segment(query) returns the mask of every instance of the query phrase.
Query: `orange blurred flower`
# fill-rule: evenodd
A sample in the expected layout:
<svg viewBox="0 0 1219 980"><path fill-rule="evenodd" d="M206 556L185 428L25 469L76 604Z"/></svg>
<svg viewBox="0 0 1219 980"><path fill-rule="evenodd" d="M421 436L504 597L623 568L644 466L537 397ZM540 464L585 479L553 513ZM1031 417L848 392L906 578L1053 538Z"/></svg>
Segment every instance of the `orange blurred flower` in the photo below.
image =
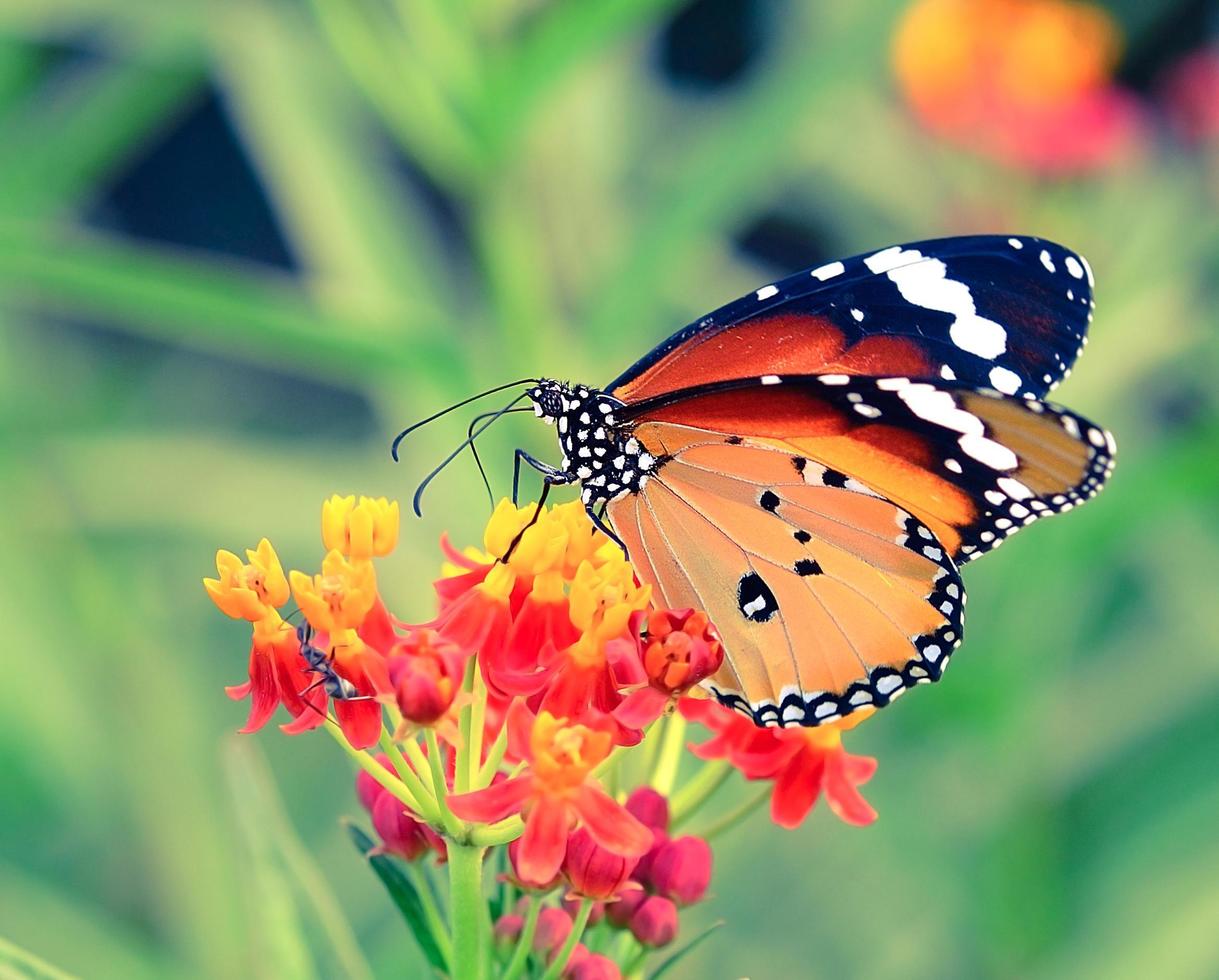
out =
<svg viewBox="0 0 1219 980"><path fill-rule="evenodd" d="M1112 83L1112 74L1122 43L1115 23L1101 7L1072 0L918 0L906 11L893 40L893 66L901 92L924 124L941 135L1010 164L1043 173L1069 173L1099 169L1131 150L1143 127L1143 111L1132 95Z"/></svg>

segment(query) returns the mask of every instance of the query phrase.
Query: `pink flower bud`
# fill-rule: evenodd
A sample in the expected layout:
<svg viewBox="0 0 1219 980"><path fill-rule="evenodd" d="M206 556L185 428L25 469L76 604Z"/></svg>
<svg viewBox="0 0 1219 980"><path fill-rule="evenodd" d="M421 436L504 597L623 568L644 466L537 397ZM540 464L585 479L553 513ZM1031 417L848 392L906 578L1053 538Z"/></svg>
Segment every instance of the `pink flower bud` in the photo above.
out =
<svg viewBox="0 0 1219 980"><path fill-rule="evenodd" d="M667 830L670 821L667 798L651 787L644 786L637 789L630 795L625 804L626 809L650 830L663 832Z"/></svg>
<svg viewBox="0 0 1219 980"><path fill-rule="evenodd" d="M610 897L627 881L638 862L638 858L627 858L613 853L595 843L586 829L580 827L568 838L566 856L563 868L574 893L584 898L603 899Z"/></svg>
<svg viewBox="0 0 1219 980"><path fill-rule="evenodd" d="M455 645L440 639L431 630L416 630L396 646L395 655L391 658L390 675L399 709L405 719L419 725L433 725L447 713L460 689L464 665L460 651Z"/></svg>
<svg viewBox="0 0 1219 980"><path fill-rule="evenodd" d="M630 881L619 894L615 900L610 901L605 904L605 915L610 924L618 928L627 928L634 913L647 897L646 893L640 885Z"/></svg>
<svg viewBox="0 0 1219 980"><path fill-rule="evenodd" d="M631 932L642 945L655 948L662 947L672 942L678 932L678 918L677 909L673 902L662 896L652 896L645 899L635 911L631 918L630 925Z"/></svg>
<svg viewBox="0 0 1219 980"><path fill-rule="evenodd" d="M493 938L496 945L502 949L511 948L517 941L523 929L524 920L522 916L513 914L507 914L498 919L493 928Z"/></svg>
<svg viewBox="0 0 1219 980"><path fill-rule="evenodd" d="M533 941L533 949L537 952L546 953L562 946L567 939L573 926L573 922L566 912L559 908L543 908L539 915Z"/></svg>
<svg viewBox="0 0 1219 980"><path fill-rule="evenodd" d="M569 980L621 980L622 975L618 965L604 955L590 953L580 944L576 948L562 975ZM577 956L577 952L583 952L583 955Z"/></svg>
<svg viewBox="0 0 1219 980"><path fill-rule="evenodd" d="M382 852L398 855L408 861L412 861L424 854L432 845L432 835L427 827L415 819L393 795L383 791L374 804L372 812L373 827L382 841Z"/></svg>
<svg viewBox="0 0 1219 980"><path fill-rule="evenodd" d="M667 841L661 846L653 858L650 868L651 885L657 892L668 897L680 905L689 905L701 900L709 885L712 867L712 851L705 840L690 835Z"/></svg>

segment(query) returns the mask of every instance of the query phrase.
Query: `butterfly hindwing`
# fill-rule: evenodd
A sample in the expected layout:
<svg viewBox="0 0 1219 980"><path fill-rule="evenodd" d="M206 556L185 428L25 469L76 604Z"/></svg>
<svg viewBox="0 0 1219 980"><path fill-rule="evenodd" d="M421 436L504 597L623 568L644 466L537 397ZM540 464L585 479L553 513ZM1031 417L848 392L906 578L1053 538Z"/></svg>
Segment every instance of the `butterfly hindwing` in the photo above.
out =
<svg viewBox="0 0 1219 980"><path fill-rule="evenodd" d="M748 376L827 373L938 378L1040 398L1065 377L1083 345L1092 313L1092 276L1085 260L1069 249L1035 237L967 236L895 246L806 270L759 289L693 323L669 338L615 380L607 391L626 402L638 402L689 387Z"/></svg>
<svg viewBox="0 0 1219 980"><path fill-rule="evenodd" d="M722 434L657 422L638 429L642 441L667 447L665 462L641 491L612 502L608 512L642 576L653 582L666 606L705 608L725 641L726 664L708 685L721 702L749 714L757 724L818 725L864 707L881 707L914 685L938 679L962 636L964 593L957 570L929 529L906 511L853 480L838 481L825 467L775 446L725 441Z"/></svg>

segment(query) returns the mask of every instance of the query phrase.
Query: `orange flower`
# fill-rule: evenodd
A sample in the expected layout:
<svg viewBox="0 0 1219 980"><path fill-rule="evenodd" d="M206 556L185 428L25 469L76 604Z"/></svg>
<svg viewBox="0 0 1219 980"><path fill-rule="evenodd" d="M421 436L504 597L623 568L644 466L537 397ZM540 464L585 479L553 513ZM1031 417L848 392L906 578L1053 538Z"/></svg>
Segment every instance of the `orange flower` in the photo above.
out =
<svg viewBox="0 0 1219 980"><path fill-rule="evenodd" d="M347 560L338 550L331 550L323 561L321 574L312 577L298 571L289 573L292 591L305 617L318 631L329 634L359 627L377 601L376 578L371 562Z"/></svg>
<svg viewBox="0 0 1219 980"><path fill-rule="evenodd" d="M1073 172L1101 167L1130 147L1142 128L1142 113L1132 97L1112 84L1111 76L1120 48L1120 37L1113 21L1100 6L1069 0L917 0L908 9L894 37L893 68L905 98L929 129L1010 163L1043 172Z"/></svg>
<svg viewBox="0 0 1219 980"><path fill-rule="evenodd" d="M324 546L329 550L336 550L354 560L365 560L389 554L396 545L399 533L399 505L384 498L372 498L361 496L357 505L355 496L342 497L334 495L322 504L322 535Z"/></svg>
<svg viewBox="0 0 1219 980"><path fill-rule="evenodd" d="M203 583L206 591L222 612L231 617L256 622L267 619L275 608L283 605L289 598L288 584L276 552L268 540L263 538L256 549L246 551L248 563L242 563L238 556L226 550L217 551L216 564L220 579L204 578Z"/></svg>
<svg viewBox="0 0 1219 980"><path fill-rule="evenodd" d="M535 717L520 701L515 701L508 714L510 751L529 763L526 773L481 790L448 798L451 809L460 819L491 823L521 812L525 817L525 830L518 849L516 871L525 883L545 883L554 879L562 865L569 833L577 823L583 825L598 844L616 855L639 858L652 845L652 833L603 791L590 776L594 768L607 758L615 743L610 732L556 717L545 711Z"/></svg>

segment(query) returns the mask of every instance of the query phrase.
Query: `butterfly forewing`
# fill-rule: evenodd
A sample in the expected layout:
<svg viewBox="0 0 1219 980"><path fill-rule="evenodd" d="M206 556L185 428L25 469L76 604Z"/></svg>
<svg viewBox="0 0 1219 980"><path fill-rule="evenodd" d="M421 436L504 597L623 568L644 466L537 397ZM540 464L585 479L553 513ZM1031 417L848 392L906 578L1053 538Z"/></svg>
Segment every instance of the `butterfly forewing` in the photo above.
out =
<svg viewBox="0 0 1219 980"><path fill-rule="evenodd" d="M689 387L748 376L825 373L936 378L989 387L1005 393L1041 397L1066 376L1084 342L1093 304L1091 272L1082 257L1056 244L1032 237L969 236L894 246L792 275L727 305L679 331L616 379L608 390L626 402L638 402Z"/></svg>

